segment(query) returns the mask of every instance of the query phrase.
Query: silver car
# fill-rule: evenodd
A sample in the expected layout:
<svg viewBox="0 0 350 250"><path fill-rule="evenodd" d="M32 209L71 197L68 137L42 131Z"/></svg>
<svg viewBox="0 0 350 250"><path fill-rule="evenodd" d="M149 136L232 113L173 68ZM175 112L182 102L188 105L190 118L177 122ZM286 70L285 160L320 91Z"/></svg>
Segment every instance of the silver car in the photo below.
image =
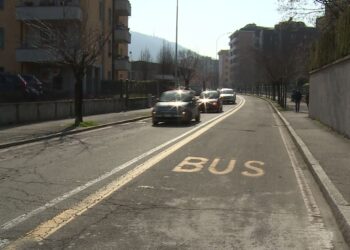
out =
<svg viewBox="0 0 350 250"><path fill-rule="evenodd" d="M222 88L220 91L220 99L221 99L223 103L230 103L235 104L236 102L236 94L234 90L229 88Z"/></svg>
<svg viewBox="0 0 350 250"><path fill-rule="evenodd" d="M173 90L171 91L167 91L162 94L159 100L154 107L152 111L152 119L153 125L157 125L160 122L164 122L175 121L183 123L190 123L193 118L198 122L200 121L200 114L199 107L197 103L197 99L195 97L194 92L186 90Z"/></svg>

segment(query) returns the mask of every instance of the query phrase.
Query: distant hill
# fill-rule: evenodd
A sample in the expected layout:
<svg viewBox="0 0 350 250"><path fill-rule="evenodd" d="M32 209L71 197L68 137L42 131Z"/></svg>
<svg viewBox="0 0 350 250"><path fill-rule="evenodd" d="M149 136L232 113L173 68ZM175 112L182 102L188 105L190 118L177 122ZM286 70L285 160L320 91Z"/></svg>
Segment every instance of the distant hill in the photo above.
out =
<svg viewBox="0 0 350 250"><path fill-rule="evenodd" d="M157 37L143 34L138 32L131 32L131 43L128 50L132 52L132 61L136 61L140 59L141 51L147 48L150 52L152 59L153 63L157 61L157 57L161 48L162 48L163 44L164 41L170 44L175 52L175 43L171 42L168 41L162 38ZM187 49L179 44L178 49L180 50Z"/></svg>

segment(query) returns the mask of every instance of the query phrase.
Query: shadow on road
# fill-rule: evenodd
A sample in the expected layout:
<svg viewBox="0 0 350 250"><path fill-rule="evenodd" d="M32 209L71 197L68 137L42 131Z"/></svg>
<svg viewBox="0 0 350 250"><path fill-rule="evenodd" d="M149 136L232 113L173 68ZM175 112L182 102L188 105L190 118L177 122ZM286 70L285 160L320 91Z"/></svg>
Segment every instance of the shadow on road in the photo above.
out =
<svg viewBox="0 0 350 250"><path fill-rule="evenodd" d="M200 122L191 121L190 123L183 123L174 121L172 122L162 122L156 125L153 125L153 127L160 128L168 128L185 127L190 127L200 123Z"/></svg>

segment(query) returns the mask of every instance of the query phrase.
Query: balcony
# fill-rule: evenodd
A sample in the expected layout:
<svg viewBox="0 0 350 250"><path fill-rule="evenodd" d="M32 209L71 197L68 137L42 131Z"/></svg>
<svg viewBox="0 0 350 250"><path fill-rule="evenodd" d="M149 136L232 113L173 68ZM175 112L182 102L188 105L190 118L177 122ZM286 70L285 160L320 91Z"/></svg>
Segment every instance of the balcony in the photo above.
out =
<svg viewBox="0 0 350 250"><path fill-rule="evenodd" d="M37 20L64 20L73 21L71 20L82 21L82 11L80 5L80 0L75 0L67 1L67 4L62 4L62 1L52 0L23 0L17 1L16 10L16 19L24 21Z"/></svg>
<svg viewBox="0 0 350 250"><path fill-rule="evenodd" d="M115 12L117 16L131 16L131 5L129 1L130 0L116 0L115 3Z"/></svg>
<svg viewBox="0 0 350 250"><path fill-rule="evenodd" d="M16 50L16 61L24 63L25 62L32 62L36 63L45 62L55 62L59 61L59 57L54 55L47 49L27 48L21 48Z"/></svg>
<svg viewBox="0 0 350 250"><path fill-rule="evenodd" d="M117 27L114 34L114 38L116 42L121 43L131 43L131 35L128 28L119 28Z"/></svg>
<svg viewBox="0 0 350 250"><path fill-rule="evenodd" d="M122 71L131 71L131 65L129 61L129 58L127 57L118 57L120 58L116 58L114 62L115 62L115 70Z"/></svg>

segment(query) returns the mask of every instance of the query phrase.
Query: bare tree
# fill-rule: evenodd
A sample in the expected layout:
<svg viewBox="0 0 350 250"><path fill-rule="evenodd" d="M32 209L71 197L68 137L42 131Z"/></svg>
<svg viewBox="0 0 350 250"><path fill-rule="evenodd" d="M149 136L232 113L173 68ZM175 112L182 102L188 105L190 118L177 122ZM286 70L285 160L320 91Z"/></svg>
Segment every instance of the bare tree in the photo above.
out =
<svg viewBox="0 0 350 250"><path fill-rule="evenodd" d="M140 61L151 62L152 60L152 58L150 52L148 48L144 48L141 52L140 57Z"/></svg>
<svg viewBox="0 0 350 250"><path fill-rule="evenodd" d="M141 67L142 74L143 80L148 80L150 68L150 63L152 60L150 52L148 48L146 48L142 50L140 56L140 61L142 62Z"/></svg>
<svg viewBox="0 0 350 250"><path fill-rule="evenodd" d="M258 67L263 70L263 78L265 83L272 83L273 91L272 97L275 99L276 93L281 105L284 106L286 101L286 89L289 84L296 83L301 79L307 79L308 77L309 62L311 45L315 37L309 36L306 38L302 36L304 39L295 40L293 41L289 38L290 34L290 29L295 30L293 29L295 25L300 25L300 23L290 22L283 22L276 26L275 32L270 34L274 36L267 41L275 41L265 46L267 47L254 48L255 58L256 58Z"/></svg>
<svg viewBox="0 0 350 250"><path fill-rule="evenodd" d="M195 76L199 60L199 57L196 53L189 50L183 50L179 52L179 72L185 83L185 88L189 90L189 86L190 82L193 78Z"/></svg>
<svg viewBox="0 0 350 250"><path fill-rule="evenodd" d="M174 58L173 51L170 44L164 41L163 44L163 45L159 52L158 57L158 62L160 65L160 73L163 75L172 75L174 71Z"/></svg>
<svg viewBox="0 0 350 250"><path fill-rule="evenodd" d="M196 69L196 79L201 83L203 91L204 90L208 88L215 88L215 84L217 80L217 73L215 70L216 67L212 64L216 62L211 58L209 57L199 56L198 59L198 63Z"/></svg>
<svg viewBox="0 0 350 250"><path fill-rule="evenodd" d="M102 30L97 27L91 27L87 26L88 20L87 14L84 18L83 22L71 22L69 25L61 26L52 22L48 22L39 20L27 21L26 24L35 31L40 33L40 38L33 42L32 46L33 46L39 49L45 49L47 55L56 65L69 67L73 72L75 79L75 125L78 126L83 120L82 103L83 105L83 81L89 67L93 66L103 51L104 47L111 37L111 31L107 34Z"/></svg>
<svg viewBox="0 0 350 250"><path fill-rule="evenodd" d="M350 4L350 0L278 0L279 7L279 11L285 14L286 18L293 18L295 17L300 19L306 19L310 21L315 21L317 17L323 16L326 11L327 15L330 19L337 19L342 12L346 10L347 6Z"/></svg>

